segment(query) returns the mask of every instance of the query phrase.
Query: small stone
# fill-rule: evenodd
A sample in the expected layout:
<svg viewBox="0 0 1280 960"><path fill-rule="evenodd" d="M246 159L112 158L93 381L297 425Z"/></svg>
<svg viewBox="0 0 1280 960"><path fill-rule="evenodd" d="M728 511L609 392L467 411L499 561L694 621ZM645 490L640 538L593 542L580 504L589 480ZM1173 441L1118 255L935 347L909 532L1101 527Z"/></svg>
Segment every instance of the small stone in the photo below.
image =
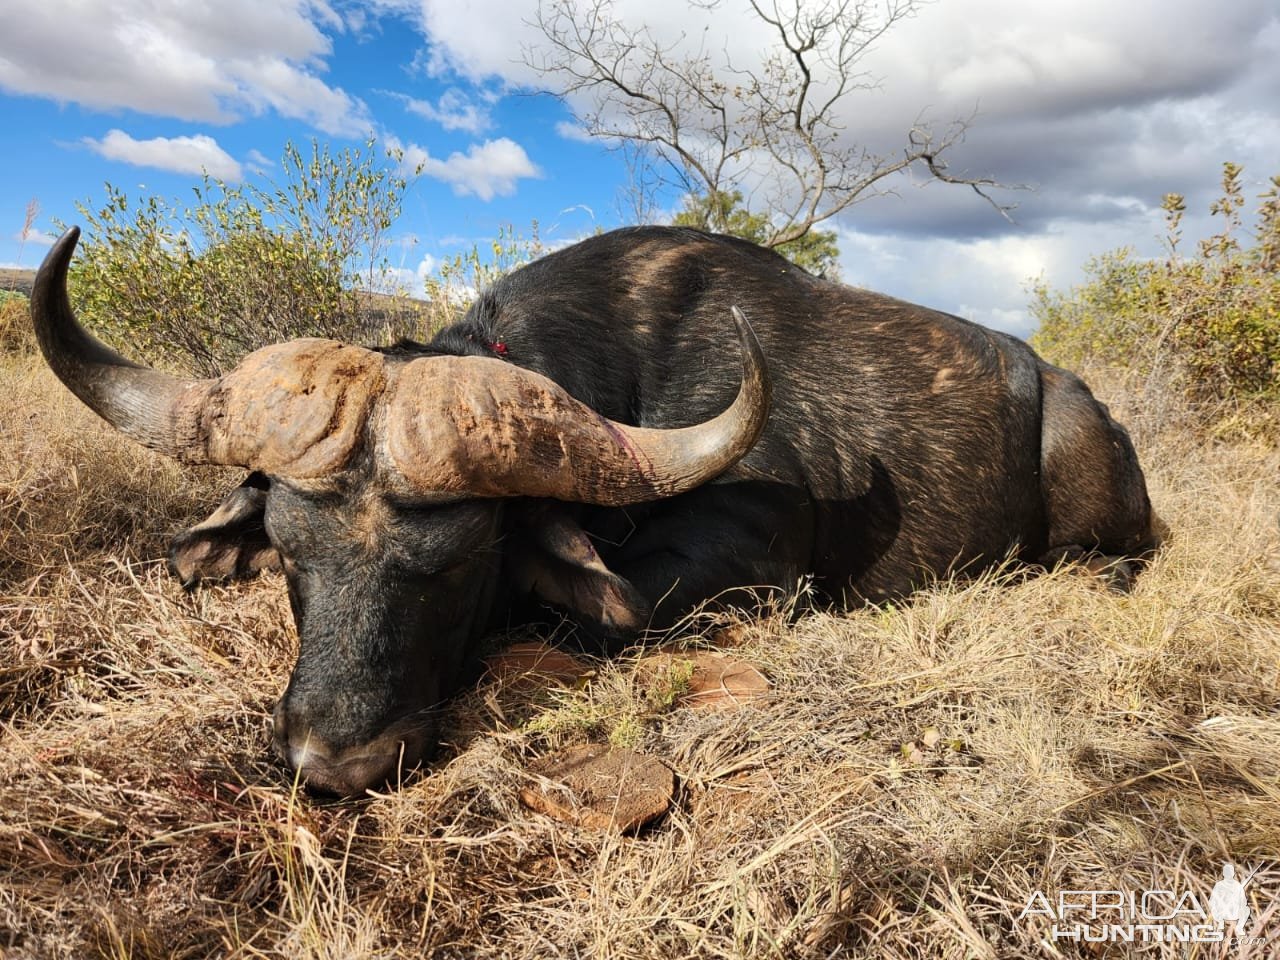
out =
<svg viewBox="0 0 1280 960"><path fill-rule="evenodd" d="M519 680L534 677L550 678L571 686L592 674L593 670L584 662L557 648L540 642L533 641L514 644L503 651L485 659L489 676L502 680Z"/></svg>
<svg viewBox="0 0 1280 960"><path fill-rule="evenodd" d="M543 779L544 783L520 789L520 801L529 808L563 822L590 829L633 832L665 814L675 798L675 778L673 772L657 758L600 743L575 746L535 761L530 770Z"/></svg>
<svg viewBox="0 0 1280 960"><path fill-rule="evenodd" d="M700 650L682 651L672 644L642 659L636 665L637 677L645 684L658 687L656 693L662 694L661 685L678 676L688 677L675 700L675 705L699 709L727 710L764 695L771 689L771 684L755 666L720 653ZM660 701L671 702L659 696Z"/></svg>

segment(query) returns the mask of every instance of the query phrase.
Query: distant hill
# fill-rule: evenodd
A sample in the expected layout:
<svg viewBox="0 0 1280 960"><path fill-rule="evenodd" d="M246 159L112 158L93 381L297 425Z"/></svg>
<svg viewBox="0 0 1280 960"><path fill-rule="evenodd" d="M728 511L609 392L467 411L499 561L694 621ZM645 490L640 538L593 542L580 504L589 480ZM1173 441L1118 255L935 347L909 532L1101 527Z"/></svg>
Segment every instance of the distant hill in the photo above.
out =
<svg viewBox="0 0 1280 960"><path fill-rule="evenodd" d="M0 268L0 291L16 291L29 296L33 286L35 275L35 270L29 270L6 268Z"/></svg>

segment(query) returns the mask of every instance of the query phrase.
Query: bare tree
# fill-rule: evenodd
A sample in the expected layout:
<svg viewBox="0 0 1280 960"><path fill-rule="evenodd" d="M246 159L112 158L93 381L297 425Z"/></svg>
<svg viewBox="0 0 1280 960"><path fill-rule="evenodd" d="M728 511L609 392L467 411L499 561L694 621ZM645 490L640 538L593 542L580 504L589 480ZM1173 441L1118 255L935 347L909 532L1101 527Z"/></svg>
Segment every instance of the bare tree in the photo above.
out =
<svg viewBox="0 0 1280 960"><path fill-rule="evenodd" d="M1006 216L1009 207L994 201L985 188L999 186L993 179L950 174L942 153L963 139L970 118L952 120L940 131L918 120L907 131L903 150L882 155L850 142L839 116L851 95L876 89L880 82L859 66L868 52L894 25L915 13L922 0L748 0L750 8L772 35L772 45L755 63L735 63L726 49L713 56L705 32L701 41L659 41L648 27L625 23L616 14L614 0L541 0L534 23L547 42L524 50L525 64L552 80L576 111L576 120L587 133L626 147L647 162L661 183L711 198L750 183L752 205L769 211L772 228L764 244L773 247L803 237L811 228L869 197L892 192L891 176L914 166L938 181L968 185ZM723 0L695 4L708 12L717 9ZM712 229L725 229L725 223L708 222Z"/></svg>

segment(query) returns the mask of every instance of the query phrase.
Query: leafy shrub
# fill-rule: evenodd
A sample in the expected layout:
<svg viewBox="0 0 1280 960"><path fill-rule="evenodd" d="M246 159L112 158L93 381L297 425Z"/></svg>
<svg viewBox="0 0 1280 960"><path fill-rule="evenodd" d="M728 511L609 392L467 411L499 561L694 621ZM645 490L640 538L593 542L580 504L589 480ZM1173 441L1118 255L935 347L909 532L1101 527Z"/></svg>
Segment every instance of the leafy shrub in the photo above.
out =
<svg viewBox="0 0 1280 960"><path fill-rule="evenodd" d="M1126 248L1096 257L1084 267L1089 281L1064 293L1040 284L1033 291L1032 312L1040 324L1031 342L1053 361L1075 366L1090 361L1130 367L1144 373L1168 372L1180 379L1189 395L1197 400L1280 400L1280 177L1272 177L1270 189L1261 195L1252 246L1240 246L1242 195L1239 165L1226 163L1223 175L1223 195L1210 208L1222 220L1222 231L1199 243L1196 255L1184 256L1178 251L1185 203L1179 194L1165 196L1168 256L1162 260L1141 260Z"/></svg>
<svg viewBox="0 0 1280 960"><path fill-rule="evenodd" d="M136 355L206 377L221 374L248 351L270 342L304 336L325 336L363 342L388 336L384 314L364 310L361 287L374 287L386 272L385 235L399 213L406 180L377 160L372 143L335 153L313 142L309 157L290 143L282 158L283 184L231 185L205 177L189 208L151 195L135 206L122 191L107 183L107 203L97 212L80 205L87 227L80 256L69 284L83 318Z"/></svg>
<svg viewBox="0 0 1280 960"><path fill-rule="evenodd" d="M479 244L443 260L425 282L426 301L420 320L423 334L431 332L460 318L482 290L510 272L548 252L539 235L538 223L534 220L530 237L526 238L517 233L512 225L501 227L497 237L482 250Z"/></svg>
<svg viewBox="0 0 1280 960"><path fill-rule="evenodd" d="M816 276L834 279L839 278L837 232L812 228L800 238L774 245L769 242L776 229L766 214L753 213L745 206L742 192L737 190L687 195L683 208L673 218L673 224L720 232L743 238L757 244L771 247L791 261Z"/></svg>

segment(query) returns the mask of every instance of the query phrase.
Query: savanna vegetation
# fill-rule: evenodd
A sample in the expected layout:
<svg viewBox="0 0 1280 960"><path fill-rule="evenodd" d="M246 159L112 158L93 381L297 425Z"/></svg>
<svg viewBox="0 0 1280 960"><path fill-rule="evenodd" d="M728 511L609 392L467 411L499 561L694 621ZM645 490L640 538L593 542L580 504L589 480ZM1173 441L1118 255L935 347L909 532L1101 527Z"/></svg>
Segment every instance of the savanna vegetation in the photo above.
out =
<svg viewBox="0 0 1280 960"><path fill-rule="evenodd" d="M681 210L675 214L672 224L731 234L765 246L773 228L768 217L760 213L753 213L746 208L741 190L731 190L702 195L693 194L687 195ZM836 232L812 228L796 239L779 243L772 248L814 275L838 280L839 269L838 265L839 255Z"/></svg>
<svg viewBox="0 0 1280 960"><path fill-rule="evenodd" d="M439 760L398 789L343 803L307 797L269 753L268 717L292 663L296 641L280 576L185 594L163 567L166 538L205 515L237 474L177 466L113 434L58 384L33 349L20 296L0 302L0 798L0 955L7 957L687 957L1046 958L1107 955L1050 937L1052 919L1023 911L1035 891L1189 889L1204 903L1225 859L1258 871L1248 888L1261 943L1230 948L1231 957L1274 957L1280 922L1280 592L1280 436L1270 382L1257 374L1275 330L1276 311L1255 307L1276 270L1262 236L1237 240L1151 264L1120 256L1100 259L1088 284L1072 292L1037 292L1043 349L1078 366L1132 433L1170 538L1127 595L1068 566L1031 579L1011 570L933 586L900 605L790 617L705 616L676 641L678 650L713 649L754 665L770 679L768 694L718 710L695 710L684 695L689 671L645 667L646 651L588 665L569 682L508 675L488 678L453 703ZM584 741L622 743L663 760L678 776L677 800L667 816L634 836L570 826L524 808L518 798L539 756ZM1147 943L1115 955L1186 957L1186 944ZM307 275L316 261L289 252L286 265Z"/></svg>
<svg viewBox="0 0 1280 960"><path fill-rule="evenodd" d="M308 153L291 144L284 150L278 181L231 185L206 176L187 203L151 194L135 201L109 183L101 207L79 204L85 231L70 286L84 321L142 359L201 376L218 376L255 347L302 336L343 337L364 343L413 329L417 318L413 310L386 311L369 300L387 274L387 232L398 216L407 182L371 143L335 152L315 142Z"/></svg>
<svg viewBox="0 0 1280 960"><path fill-rule="evenodd" d="M1220 228L1188 255L1182 248L1182 219L1186 209L1184 197L1171 193L1164 198L1167 256L1159 260L1139 259L1128 248L1103 254L1086 264L1087 283L1068 292L1056 292L1040 284L1035 288L1032 310L1039 327L1032 344L1063 364L1099 363L1125 366L1147 376L1170 380L1194 401L1229 404L1280 401L1280 176L1274 176L1257 200L1252 236L1245 231L1246 199L1240 166L1229 162L1223 165L1222 195L1210 206Z"/></svg>

